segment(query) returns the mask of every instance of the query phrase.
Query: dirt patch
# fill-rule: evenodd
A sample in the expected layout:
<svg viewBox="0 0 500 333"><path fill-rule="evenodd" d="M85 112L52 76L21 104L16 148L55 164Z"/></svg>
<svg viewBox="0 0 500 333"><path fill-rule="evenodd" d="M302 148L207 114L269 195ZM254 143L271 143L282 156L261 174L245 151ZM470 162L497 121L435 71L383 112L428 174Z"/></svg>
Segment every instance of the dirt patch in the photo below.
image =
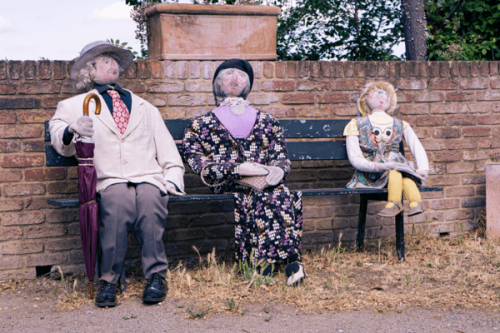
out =
<svg viewBox="0 0 500 333"><path fill-rule="evenodd" d="M411 307L435 308L444 310L473 308L491 311L499 311L499 300L500 241L496 239L485 239L473 233L453 237L437 238L424 234L415 234L406 236L406 262L399 261L395 249L394 240L368 246L364 253L356 253L353 248L338 246L304 254L304 261L308 278L295 288L286 286L283 268L278 269L273 278L264 279L255 273L251 267L244 267L228 260L219 261L213 253L200 259L196 268L187 268L182 262L168 272L169 299L179 307L177 311L187 317L200 318L217 314L243 315L248 304L280 304L293 307L302 312L322 313L368 309L383 313L390 311L400 312ZM53 311L72 311L92 302L88 297L89 291L84 276L70 275L58 280L47 278L32 280L14 280L0 281L0 294L24 292L29 296L37 296L41 303L56 301ZM132 299L140 301L145 282L143 278L133 275L128 275L127 291L119 296L121 301Z"/></svg>

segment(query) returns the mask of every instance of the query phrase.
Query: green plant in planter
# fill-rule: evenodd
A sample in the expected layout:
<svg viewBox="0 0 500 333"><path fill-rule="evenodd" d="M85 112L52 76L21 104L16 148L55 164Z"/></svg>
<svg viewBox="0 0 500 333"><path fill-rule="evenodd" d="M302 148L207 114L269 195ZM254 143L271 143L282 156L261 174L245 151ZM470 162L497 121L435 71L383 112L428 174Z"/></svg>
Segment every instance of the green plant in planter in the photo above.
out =
<svg viewBox="0 0 500 333"><path fill-rule="evenodd" d="M490 154L490 158L492 162L500 162L500 153L498 152L496 153Z"/></svg>

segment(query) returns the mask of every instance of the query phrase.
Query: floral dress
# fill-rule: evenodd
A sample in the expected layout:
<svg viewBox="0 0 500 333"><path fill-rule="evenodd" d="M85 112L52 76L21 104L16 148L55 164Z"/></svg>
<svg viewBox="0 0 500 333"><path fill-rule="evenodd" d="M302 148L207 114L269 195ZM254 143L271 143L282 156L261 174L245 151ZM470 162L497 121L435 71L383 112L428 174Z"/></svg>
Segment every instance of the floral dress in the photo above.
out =
<svg viewBox="0 0 500 333"><path fill-rule="evenodd" d="M364 117L355 118L359 133L359 144L364 157L369 161L381 163L388 162L398 162L408 165L408 171L414 170L413 165L400 153L400 147L403 137L403 120L394 118L393 128L381 130L373 126L370 121L368 116ZM388 183L390 168L382 173L366 172L356 170L351 180L346 186L346 188L384 188ZM405 177L412 178L417 184L421 184L421 180L409 174L403 172Z"/></svg>
<svg viewBox="0 0 500 333"><path fill-rule="evenodd" d="M291 164L288 158L283 129L277 120L266 112L257 112L256 122L250 135L243 139L235 139L211 111L204 115L193 120L185 131L181 149L182 154L194 173L199 175L204 168L207 173L204 178L208 182L217 186L212 188L214 193L232 192L235 198L235 240L236 258L243 261L251 260L256 262L262 259L270 264L280 260L301 260L302 212L301 192L291 192L283 182L275 186L267 187L261 192L243 187L232 181L240 178L237 166L244 162L254 162L265 165L279 167L285 172L284 180L291 170Z"/></svg>

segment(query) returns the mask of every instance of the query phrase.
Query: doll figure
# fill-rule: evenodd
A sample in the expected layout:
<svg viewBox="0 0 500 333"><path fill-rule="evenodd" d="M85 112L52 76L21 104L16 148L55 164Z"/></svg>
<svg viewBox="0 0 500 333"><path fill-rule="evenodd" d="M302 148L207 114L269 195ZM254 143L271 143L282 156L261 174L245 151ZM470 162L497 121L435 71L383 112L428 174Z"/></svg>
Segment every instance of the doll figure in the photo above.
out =
<svg viewBox="0 0 500 333"><path fill-rule="evenodd" d="M397 99L395 89L389 82L374 82L366 85L361 94L358 101L358 108L361 116L350 121L343 131L346 138L347 153L349 160L356 170L351 180L345 188L388 188L388 203L377 215L391 217L395 216L403 210L402 199L403 192L410 203L409 216L417 215L423 212L420 193L416 184L420 185L422 180L426 180L428 176L429 165L426 153L416 134L407 122L388 115L396 109ZM400 151L400 144L403 137L416 160L418 169L413 168L413 163L407 160Z"/></svg>
<svg viewBox="0 0 500 333"><path fill-rule="evenodd" d="M294 285L305 277L304 267L301 261L302 212L301 193L290 191L285 182L286 178L291 170L291 163L288 158L283 128L274 117L251 106L246 99L251 90L253 82L253 69L247 61L239 59L232 59L220 64L215 73L213 83L214 98L218 107L202 116L194 119L185 132L181 150L185 160L194 172L204 178L215 193L232 193L235 198L235 255L238 260L255 263L262 275L272 275L273 264L286 264L287 285ZM265 176L269 187L260 191L240 185L237 181L249 176Z"/></svg>
<svg viewBox="0 0 500 333"><path fill-rule="evenodd" d="M111 45L104 41L97 41L85 46L71 69L71 78L76 89L84 93L59 102L49 127L53 146L60 155L71 156L75 154L75 141L77 136L92 138L95 143L94 162L97 175L97 191L96 198L99 203L99 236L102 253L100 263L100 285L95 301L97 307L112 307L117 305L117 284L125 262L129 232L133 230L137 241L141 247L142 267L147 283L143 293L143 303L158 303L166 299L167 291L166 277L168 264L162 236L166 227L168 195L184 195L184 166L174 141L165 125L158 109L130 91L122 88L117 84L118 78L132 64L133 54L129 51ZM88 92L96 94L101 102L102 112L98 115L90 109L89 116L83 116L83 102Z"/></svg>

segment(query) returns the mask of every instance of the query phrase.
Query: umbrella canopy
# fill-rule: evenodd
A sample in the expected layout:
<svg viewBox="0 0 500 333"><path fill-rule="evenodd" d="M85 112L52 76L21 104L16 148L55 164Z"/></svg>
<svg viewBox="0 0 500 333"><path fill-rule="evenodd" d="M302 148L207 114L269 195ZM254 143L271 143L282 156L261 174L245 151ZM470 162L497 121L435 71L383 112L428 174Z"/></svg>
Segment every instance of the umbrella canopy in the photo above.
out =
<svg viewBox="0 0 500 333"><path fill-rule="evenodd" d="M93 281L95 273L95 265L98 243L98 206L96 200L96 191L97 175L93 165L94 147L94 143L80 141L76 141L75 145L78 161L78 176L79 186L78 190L80 207L79 210L79 218L81 239L82 247L87 274L89 281ZM93 293L91 289L91 298Z"/></svg>

